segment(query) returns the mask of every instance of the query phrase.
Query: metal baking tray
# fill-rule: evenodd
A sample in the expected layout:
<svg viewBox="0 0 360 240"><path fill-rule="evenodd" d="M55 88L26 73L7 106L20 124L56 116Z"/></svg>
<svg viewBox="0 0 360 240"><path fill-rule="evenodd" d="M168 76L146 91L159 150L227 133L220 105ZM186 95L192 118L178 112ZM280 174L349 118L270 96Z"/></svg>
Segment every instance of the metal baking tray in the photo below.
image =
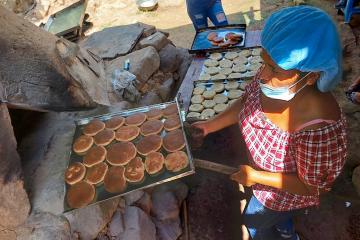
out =
<svg viewBox="0 0 360 240"><path fill-rule="evenodd" d="M214 80L200 81L194 82L194 87L191 94L190 98L192 98L194 96L193 91L195 87L200 86L205 86L205 90L210 90L212 86L216 83L222 83L226 85L227 82L230 81L235 81L239 83L240 84L244 82L246 82L248 85L250 81L246 81L242 79L237 79L235 80ZM192 123L193 122L207 120L210 118L208 118L187 117L187 115L190 111L189 108L192 103L191 104L191 100L188 107L187 106L188 111L186 114L186 122ZM228 95L229 90L225 89L224 90L222 93L223 94L226 96ZM244 90L239 88L235 90L239 90L244 91ZM214 117L215 116L219 114L220 113L215 113ZM229 99L227 103L230 101Z"/></svg>
<svg viewBox="0 0 360 240"><path fill-rule="evenodd" d="M246 72L240 74L243 76L239 77L242 79L251 79L255 76L255 72L258 70L254 71L247 70ZM247 51L251 51L260 49L262 48L251 48L253 49L248 49L237 51L232 51L220 52L223 56L223 60L224 58L225 54L229 52L236 52ZM247 57L248 61L248 63L243 65L246 67L251 65L250 61L253 58L258 55L249 55L251 56ZM204 74L207 67L203 64L201 70L200 75L199 77ZM211 79L214 80L226 80L226 79L230 80L234 80L239 79L239 78L233 78L227 77L223 79ZM210 54L207 54L206 59L206 60L210 59ZM200 80L196 79L193 81L208 81L206 80ZM223 68L219 66L217 68L220 70ZM260 64L263 62L257 62Z"/></svg>
<svg viewBox="0 0 360 240"><path fill-rule="evenodd" d="M144 113L152 109L163 109L176 102L178 109L178 113L181 120L181 129L184 135L185 143L185 149L183 149L187 154L189 162L187 167L178 172L169 172L164 165L163 170L154 176L150 176L145 169L145 176L143 181L139 183L127 183L127 187L125 191L121 193L110 193L105 190L102 181L101 185L95 185L96 194L93 201L88 206L101 202L105 200L124 195L137 190L154 186L177 179L190 175L195 173L195 169L192 156L186 136L183 123L184 119L184 112L177 99L173 101L144 107L143 107L117 112L96 116L84 118L75 121L76 129L73 137L73 141L82 134L82 127L93 119L96 118L105 121L115 116L122 116L126 117L135 113L144 112ZM70 154L69 164L82 161L82 156L80 156L71 151ZM66 195L64 201L64 212L68 212L76 209L69 207L66 201ZM135 143L138 142L142 137L140 133L138 137L131 142ZM167 151L162 148L159 150L166 158ZM69 187L64 180L65 190L66 194ZM164 137L166 133L164 129L163 129L160 135ZM144 160L144 157L140 157Z"/></svg>
<svg viewBox="0 0 360 240"><path fill-rule="evenodd" d="M83 20L84 18L88 0L81 0L51 15L47 21L44 27L45 30L58 36L62 36L66 34L72 33L77 34L81 34Z"/></svg>
<svg viewBox="0 0 360 240"><path fill-rule="evenodd" d="M189 48L189 53L197 53L212 52L223 51L227 49L241 48L245 46L246 30L246 25L244 24L230 24L226 26L221 26L217 27L215 26L202 29L196 32L191 48L190 50ZM227 47L223 47L223 48L217 46L213 46L208 40L207 37L210 32L217 32L219 36L225 36L227 33L232 32L242 35L242 41L235 45Z"/></svg>

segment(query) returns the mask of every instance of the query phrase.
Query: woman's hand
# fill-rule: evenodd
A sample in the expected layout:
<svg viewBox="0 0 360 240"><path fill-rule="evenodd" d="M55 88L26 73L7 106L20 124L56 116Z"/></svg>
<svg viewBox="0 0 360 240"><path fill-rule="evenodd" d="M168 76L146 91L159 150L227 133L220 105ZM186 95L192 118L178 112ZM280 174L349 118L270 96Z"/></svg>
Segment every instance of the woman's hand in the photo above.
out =
<svg viewBox="0 0 360 240"><path fill-rule="evenodd" d="M195 148L199 148L203 143L204 138L206 137L209 132L207 124L207 122L205 121L196 122L189 126L188 131L190 134L190 142L191 146Z"/></svg>
<svg viewBox="0 0 360 240"><path fill-rule="evenodd" d="M249 187L257 183L255 181L257 171L251 167L247 165L240 165L239 170L239 171L231 175L230 178L235 181L245 186Z"/></svg>

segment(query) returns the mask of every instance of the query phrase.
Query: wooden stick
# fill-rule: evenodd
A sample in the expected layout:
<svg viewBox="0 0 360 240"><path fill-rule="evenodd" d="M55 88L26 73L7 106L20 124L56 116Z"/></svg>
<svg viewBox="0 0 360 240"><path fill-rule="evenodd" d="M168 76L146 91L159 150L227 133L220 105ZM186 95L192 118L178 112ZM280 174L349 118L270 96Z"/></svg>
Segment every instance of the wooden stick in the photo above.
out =
<svg viewBox="0 0 360 240"><path fill-rule="evenodd" d="M190 240L189 229L188 212L186 198L183 203L183 216L184 220L185 236L185 240Z"/></svg>
<svg viewBox="0 0 360 240"><path fill-rule="evenodd" d="M242 240L249 240L250 238L249 239L249 234L246 226L245 225L241 225L242 233ZM240 212L242 216L243 214L247 203L246 198L242 198L240 201ZM239 184L239 191L243 194L245 195L245 190L243 185L241 184Z"/></svg>
<svg viewBox="0 0 360 240"><path fill-rule="evenodd" d="M233 167L228 166L221 164L216 163L205 160L199 159L194 159L194 163L196 167L198 167L212 171L227 175L230 175L238 171L238 169Z"/></svg>

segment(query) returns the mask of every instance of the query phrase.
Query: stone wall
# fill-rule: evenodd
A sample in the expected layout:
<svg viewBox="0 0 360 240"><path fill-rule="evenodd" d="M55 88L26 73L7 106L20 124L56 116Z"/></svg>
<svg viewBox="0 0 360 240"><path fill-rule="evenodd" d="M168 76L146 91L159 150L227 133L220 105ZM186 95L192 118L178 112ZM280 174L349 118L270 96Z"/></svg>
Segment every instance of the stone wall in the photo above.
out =
<svg viewBox="0 0 360 240"><path fill-rule="evenodd" d="M129 71L135 75L137 79L137 87L141 94L143 99L147 102L148 95L162 102L168 101L176 92L187 71L192 59L187 50L174 46L168 38L168 34L158 30L153 26L140 23L130 25L107 28L91 35L85 40L80 43L80 45L102 58L105 64L105 71L109 93L112 98L113 104L119 101L126 100L116 94L112 87L112 75L115 69L122 69L126 60L130 60L130 67ZM144 100L139 100L143 103Z"/></svg>
<svg viewBox="0 0 360 240"><path fill-rule="evenodd" d="M138 191L121 198L115 198L87 207L63 214L65 192L63 174L67 166L71 149L72 139L75 129L74 120L83 117L118 111L139 106L149 105L170 100L173 96L185 75L192 57L184 50L173 46L166 33L157 31L155 27L139 23L128 26L114 27L95 34L79 45L96 54L104 61L109 93L112 94L112 105L108 107L102 106L90 111L67 113L47 113L39 114L28 120L36 122L21 138L18 148L23 167L25 186L30 199L17 199L24 202L30 201L31 209L30 216L26 219L30 206L25 204L15 209L26 212L18 220L22 222L9 226L0 226L0 239L35 239L39 240L56 239L93 239L97 237L103 239L110 239L119 238L127 240L146 239L158 239L175 240L182 232L181 223L179 215L181 205L187 194L187 187L180 182L167 184L144 191ZM113 91L111 84L111 74L115 68L123 68L123 63L126 59L130 59L130 70L137 78L137 87L143 96L139 102L130 103ZM127 34L127 38L116 38L117 35ZM12 189L18 189L24 192L22 185Z"/></svg>

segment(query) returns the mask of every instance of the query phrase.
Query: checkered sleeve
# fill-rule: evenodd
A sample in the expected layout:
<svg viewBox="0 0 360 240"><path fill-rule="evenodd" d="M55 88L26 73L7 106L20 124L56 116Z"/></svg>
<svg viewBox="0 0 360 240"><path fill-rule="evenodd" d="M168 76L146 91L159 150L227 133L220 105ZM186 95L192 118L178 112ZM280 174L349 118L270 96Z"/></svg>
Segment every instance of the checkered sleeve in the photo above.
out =
<svg viewBox="0 0 360 240"><path fill-rule="evenodd" d="M320 190L330 191L332 184L341 171L345 162L347 146L344 120L342 120L337 123L317 130L310 130L302 132L297 138L296 153L296 160L298 176L302 179L303 182L309 185L318 187Z"/></svg>

